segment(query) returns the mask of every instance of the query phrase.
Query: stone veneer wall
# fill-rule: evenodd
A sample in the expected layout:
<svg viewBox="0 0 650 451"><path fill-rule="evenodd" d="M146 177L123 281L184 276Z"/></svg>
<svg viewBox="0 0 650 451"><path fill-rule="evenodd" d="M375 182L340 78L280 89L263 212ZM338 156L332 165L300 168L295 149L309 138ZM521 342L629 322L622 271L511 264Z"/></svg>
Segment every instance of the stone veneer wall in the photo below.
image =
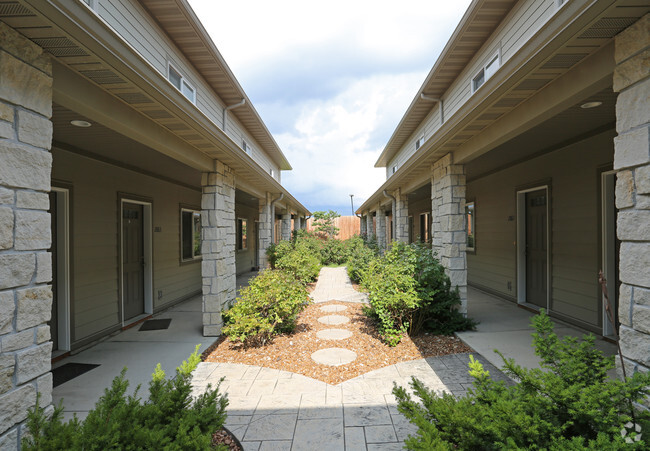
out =
<svg viewBox="0 0 650 451"><path fill-rule="evenodd" d="M236 294L236 259L235 252L236 242L235 219L235 191L234 174L230 168L219 161L216 161L216 171L212 173L203 173L202 178L202 194L201 209L202 243L201 247L202 255L203 319L203 336L218 336L221 332L222 323L221 312L234 302Z"/></svg>
<svg viewBox="0 0 650 451"><path fill-rule="evenodd" d="M50 59L41 48L0 22L0 450L18 449L28 409L35 405L37 392L41 394L40 406L48 406L52 400L52 388L50 328L47 324L51 315L52 293L51 289L52 267L51 254L46 251L51 246L51 230L48 193L50 189L52 157L50 151L52 136L52 76Z"/></svg>
<svg viewBox="0 0 650 451"><path fill-rule="evenodd" d="M376 212L376 232L377 242L380 249L386 249L387 245L386 222L386 216L385 212L380 204Z"/></svg>
<svg viewBox="0 0 650 451"><path fill-rule="evenodd" d="M431 182L432 190L431 198L432 206L432 250L445 268L451 280L452 287L458 286L461 299L461 309L463 313L467 312L467 276L466 249L467 235L465 217L466 178L463 165L457 165L453 164L452 154L448 154L432 165L432 178Z"/></svg>
<svg viewBox="0 0 650 451"><path fill-rule="evenodd" d="M619 210L617 221L617 235L621 242L620 251L619 276L621 282L619 300L620 340L622 351L628 370L650 371L650 62L650 14L646 16L615 37L615 59L617 64L614 75L614 90L619 92L616 108L618 136L615 141L614 169L618 171L616 189L616 205Z"/></svg>
<svg viewBox="0 0 650 451"><path fill-rule="evenodd" d="M259 199L259 212L258 235L258 256L259 260L257 263L260 269L265 269L268 265L268 259L265 252L272 242L272 226L273 228L271 209L271 193L266 193L266 199Z"/></svg>
<svg viewBox="0 0 650 451"><path fill-rule="evenodd" d="M394 218L395 236L395 240L407 243L409 242L409 220L408 197L406 194L402 194L399 188L394 194L395 200L395 214Z"/></svg>
<svg viewBox="0 0 650 451"><path fill-rule="evenodd" d="M281 226L281 239L287 241L291 240L291 215L290 213L286 213L282 215Z"/></svg>

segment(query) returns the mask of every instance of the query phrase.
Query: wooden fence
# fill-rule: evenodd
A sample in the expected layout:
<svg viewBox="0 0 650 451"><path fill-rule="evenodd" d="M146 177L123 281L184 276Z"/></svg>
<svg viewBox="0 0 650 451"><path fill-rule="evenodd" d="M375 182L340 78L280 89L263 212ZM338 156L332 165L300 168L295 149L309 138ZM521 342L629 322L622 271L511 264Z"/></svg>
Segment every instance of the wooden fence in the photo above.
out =
<svg viewBox="0 0 650 451"><path fill-rule="evenodd" d="M360 218L353 216L342 216L335 219L334 223L336 227L340 228L337 238L341 240L344 240L349 238L360 233ZM310 218L307 222L307 231L314 231L313 223L314 219Z"/></svg>

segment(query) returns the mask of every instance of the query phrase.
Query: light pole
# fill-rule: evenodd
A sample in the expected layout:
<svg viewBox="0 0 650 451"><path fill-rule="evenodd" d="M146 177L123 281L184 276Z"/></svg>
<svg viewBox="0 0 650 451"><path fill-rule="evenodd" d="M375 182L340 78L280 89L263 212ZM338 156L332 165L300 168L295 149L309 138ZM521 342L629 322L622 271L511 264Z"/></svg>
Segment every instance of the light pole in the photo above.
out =
<svg viewBox="0 0 650 451"><path fill-rule="evenodd" d="M351 206L352 216L354 216L355 215L353 203L353 198L354 194L352 194L348 195L350 196L351 202Z"/></svg>

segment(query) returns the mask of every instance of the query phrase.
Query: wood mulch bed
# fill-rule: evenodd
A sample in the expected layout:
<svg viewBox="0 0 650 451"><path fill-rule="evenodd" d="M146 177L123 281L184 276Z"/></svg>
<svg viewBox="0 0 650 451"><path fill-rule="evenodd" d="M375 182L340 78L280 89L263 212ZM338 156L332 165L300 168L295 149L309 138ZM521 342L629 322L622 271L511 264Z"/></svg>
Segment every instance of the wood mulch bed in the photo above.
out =
<svg viewBox="0 0 650 451"><path fill-rule="evenodd" d="M294 333L276 336L273 342L262 347L247 347L239 343L233 343L225 337L221 337L203 353L203 361L247 364L283 370L301 374L334 385L374 370L398 363L428 357L469 352L473 351L455 336L445 336L425 334L415 337L405 336L399 345L392 347L385 345L379 338L375 325L363 312L360 304L331 301L326 303L312 304L301 313ZM356 352L358 358L351 363L336 367L318 364L311 359L311 354L317 350L331 347L342 347ZM347 329L353 333L352 337L342 340L321 340L316 335L317 331L329 328ZM318 322L317 318L331 314L341 315L349 317L351 322L338 326L329 326ZM320 307L333 304L346 306L347 310L337 313L321 312Z"/></svg>

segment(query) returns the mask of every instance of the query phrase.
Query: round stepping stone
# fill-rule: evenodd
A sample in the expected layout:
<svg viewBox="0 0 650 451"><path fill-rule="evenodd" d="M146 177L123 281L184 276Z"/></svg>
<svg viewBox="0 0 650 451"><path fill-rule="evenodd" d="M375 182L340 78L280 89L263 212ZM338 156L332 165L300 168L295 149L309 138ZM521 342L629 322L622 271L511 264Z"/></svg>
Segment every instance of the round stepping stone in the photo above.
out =
<svg viewBox="0 0 650 451"><path fill-rule="evenodd" d="M322 349L315 352L310 357L317 363L332 366L340 366L352 362L357 358L357 354L355 352L342 348L329 348L325 349Z"/></svg>
<svg viewBox="0 0 650 451"><path fill-rule="evenodd" d="M350 321L347 317L340 315L329 315L318 318L318 322L328 325L333 325L333 326L347 323Z"/></svg>
<svg viewBox="0 0 650 451"><path fill-rule="evenodd" d="M328 305L320 307L320 310L326 312L340 312L346 310L347 308L346 306L338 305Z"/></svg>
<svg viewBox="0 0 650 451"><path fill-rule="evenodd" d="M318 338L325 340L340 340L348 338L352 335L352 332L347 330L342 329L338 329L332 328L334 329L325 329L320 331L316 334Z"/></svg>

